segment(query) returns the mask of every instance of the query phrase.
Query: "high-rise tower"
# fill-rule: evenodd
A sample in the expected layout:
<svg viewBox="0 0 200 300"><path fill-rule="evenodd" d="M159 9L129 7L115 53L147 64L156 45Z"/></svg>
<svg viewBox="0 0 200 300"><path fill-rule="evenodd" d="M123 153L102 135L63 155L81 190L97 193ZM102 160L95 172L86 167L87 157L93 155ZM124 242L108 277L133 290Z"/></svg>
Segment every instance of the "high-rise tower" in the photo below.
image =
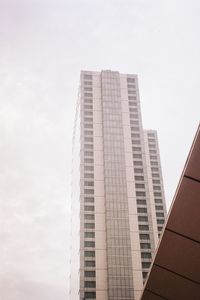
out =
<svg viewBox="0 0 200 300"><path fill-rule="evenodd" d="M152 130L143 130L141 114L137 76L107 70L100 72L82 71L81 75L74 131L73 150L72 217L72 246L70 285L70 300L92 299L105 300L128 300L139 299L151 262L166 215L166 210L157 136L156 131Z"/></svg>

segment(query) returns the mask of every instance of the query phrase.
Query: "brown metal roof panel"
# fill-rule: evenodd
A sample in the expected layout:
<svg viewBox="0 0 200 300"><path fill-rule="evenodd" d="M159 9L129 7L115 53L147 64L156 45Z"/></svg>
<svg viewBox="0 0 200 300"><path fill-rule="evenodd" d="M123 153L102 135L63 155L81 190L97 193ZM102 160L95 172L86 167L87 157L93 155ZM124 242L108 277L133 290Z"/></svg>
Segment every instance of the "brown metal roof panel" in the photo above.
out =
<svg viewBox="0 0 200 300"><path fill-rule="evenodd" d="M200 285L200 278L199 274L200 266L200 243L198 243L169 231L165 229L164 235L163 233L162 241L160 245L159 250L155 259L154 264L161 266L178 274L189 279L199 283Z"/></svg>
<svg viewBox="0 0 200 300"><path fill-rule="evenodd" d="M186 166L185 172L185 176L186 175L196 179L200 181L200 127L199 127L192 147L190 156L188 158L188 162Z"/></svg>
<svg viewBox="0 0 200 300"><path fill-rule="evenodd" d="M151 292L160 295L161 299L163 299L162 298L170 300L199 300L200 298L200 285L193 282L168 271L157 266L153 265L151 273L145 288L146 291L153 291ZM153 298L146 299L150 300L155 299ZM144 298L142 297L142 300L147 300Z"/></svg>
<svg viewBox="0 0 200 300"><path fill-rule="evenodd" d="M172 300L200 300L200 214L200 127L199 127L189 155L171 207L168 219L166 223L154 261L145 285L145 289L141 298L143 300L154 300L155 295L161 299Z"/></svg>
<svg viewBox="0 0 200 300"><path fill-rule="evenodd" d="M176 195L176 199L173 205L173 209L172 209L168 220L166 226L169 229L186 236L192 239L196 240L200 242L200 183L190 179L183 177L182 181L179 187L179 189Z"/></svg>
<svg viewBox="0 0 200 300"><path fill-rule="evenodd" d="M149 291L145 291L143 295L143 298L141 299L146 300L165 300L165 298L159 296Z"/></svg>

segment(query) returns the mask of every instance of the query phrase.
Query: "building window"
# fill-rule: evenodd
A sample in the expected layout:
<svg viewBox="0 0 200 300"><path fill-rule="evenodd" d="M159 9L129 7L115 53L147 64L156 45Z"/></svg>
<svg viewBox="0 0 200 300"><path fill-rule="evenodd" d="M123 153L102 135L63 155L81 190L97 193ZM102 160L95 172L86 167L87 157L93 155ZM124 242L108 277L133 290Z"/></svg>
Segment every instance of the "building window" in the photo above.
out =
<svg viewBox="0 0 200 300"><path fill-rule="evenodd" d="M91 144L84 144L84 148L87 149L93 149L93 145Z"/></svg>
<svg viewBox="0 0 200 300"><path fill-rule="evenodd" d="M134 168L134 172L137 173L143 173L143 169L138 168Z"/></svg>
<svg viewBox="0 0 200 300"><path fill-rule="evenodd" d="M135 158L142 159L142 155L140 154L133 154L133 158Z"/></svg>
<svg viewBox="0 0 200 300"><path fill-rule="evenodd" d="M85 98L84 101L85 104L92 104L93 102L94 101L90 98Z"/></svg>
<svg viewBox="0 0 200 300"><path fill-rule="evenodd" d="M128 88L133 89L135 89L137 87L133 84L128 84Z"/></svg>
<svg viewBox="0 0 200 300"><path fill-rule="evenodd" d="M136 151L141 151L141 147L132 147L133 152Z"/></svg>
<svg viewBox="0 0 200 300"><path fill-rule="evenodd" d="M84 193L87 194L94 194L94 190L92 189L84 189Z"/></svg>
<svg viewBox="0 0 200 300"><path fill-rule="evenodd" d="M92 85L92 81L84 81L84 85L90 85L91 86Z"/></svg>
<svg viewBox="0 0 200 300"><path fill-rule="evenodd" d="M84 120L84 122L93 122L93 118L87 117L85 117Z"/></svg>
<svg viewBox="0 0 200 300"><path fill-rule="evenodd" d="M146 279L148 275L148 272L142 272L143 278L144 279Z"/></svg>
<svg viewBox="0 0 200 300"><path fill-rule="evenodd" d="M94 178L94 174L92 173L84 173L84 177L87 178L92 178L93 179Z"/></svg>
<svg viewBox="0 0 200 300"><path fill-rule="evenodd" d="M135 180L138 181L144 181L144 176L135 176Z"/></svg>
<svg viewBox="0 0 200 300"><path fill-rule="evenodd" d="M132 96L128 95L128 100L137 100L136 96Z"/></svg>
<svg viewBox="0 0 200 300"><path fill-rule="evenodd" d="M149 262L142 262L142 268L146 269L150 267L151 263Z"/></svg>
<svg viewBox="0 0 200 300"><path fill-rule="evenodd" d="M150 243L140 243L141 249L151 249L151 247Z"/></svg>
<svg viewBox="0 0 200 300"><path fill-rule="evenodd" d="M88 130L84 130L84 134L87 135L92 135L93 133L93 131Z"/></svg>
<svg viewBox="0 0 200 300"><path fill-rule="evenodd" d="M146 193L145 192L137 191L136 192L136 196L146 196Z"/></svg>
<svg viewBox="0 0 200 300"><path fill-rule="evenodd" d="M151 253L149 252L142 252L141 254L141 258L146 259L144 258L148 259L151 259L152 257Z"/></svg>
<svg viewBox="0 0 200 300"><path fill-rule="evenodd" d="M93 124L84 124L84 128L88 128L92 129L93 128Z"/></svg>
<svg viewBox="0 0 200 300"><path fill-rule="evenodd" d="M93 100L89 98L85 98L87 99L84 99L84 103L91 104L93 103Z"/></svg>
<svg viewBox="0 0 200 300"><path fill-rule="evenodd" d="M156 148L156 145L154 144L149 144L149 148Z"/></svg>
<svg viewBox="0 0 200 300"><path fill-rule="evenodd" d="M135 145L140 145L141 144L140 140L132 140L132 144ZM131 135L132 135L132 134L131 133Z"/></svg>
<svg viewBox="0 0 200 300"><path fill-rule="evenodd" d="M138 138L140 138L140 134L138 133L131 133L131 137Z"/></svg>
<svg viewBox="0 0 200 300"><path fill-rule="evenodd" d="M155 139L152 139L150 138L148 139L149 143L155 143Z"/></svg>
<svg viewBox="0 0 200 300"><path fill-rule="evenodd" d="M153 186L153 189L156 190L161 190L161 187L159 186Z"/></svg>
<svg viewBox="0 0 200 300"><path fill-rule="evenodd" d="M85 137L84 140L86 142L93 142L93 138L91 137Z"/></svg>
<svg viewBox="0 0 200 300"><path fill-rule="evenodd" d="M160 206L156 205L156 210L163 210L163 206Z"/></svg>
<svg viewBox="0 0 200 300"><path fill-rule="evenodd" d="M154 156L150 155L150 159L153 160L157 160L157 156Z"/></svg>
<svg viewBox="0 0 200 300"><path fill-rule="evenodd" d="M155 199L155 203L162 203L162 199Z"/></svg>
<svg viewBox="0 0 200 300"><path fill-rule="evenodd" d="M137 119L138 119L138 114L130 114L130 118Z"/></svg>
<svg viewBox="0 0 200 300"><path fill-rule="evenodd" d="M163 195L159 192L154 192L154 196L157 197L161 197Z"/></svg>
<svg viewBox="0 0 200 300"><path fill-rule="evenodd" d="M159 168L152 167L151 170L153 172L158 172L159 170Z"/></svg>
<svg viewBox="0 0 200 300"><path fill-rule="evenodd" d="M157 224L164 224L164 219L157 219Z"/></svg>
<svg viewBox="0 0 200 300"><path fill-rule="evenodd" d="M86 91L92 91L92 87L84 87L84 91L88 92Z"/></svg>
<svg viewBox="0 0 200 300"><path fill-rule="evenodd" d="M159 174L158 173L154 173L153 172L152 177L157 178L159 177Z"/></svg>
<svg viewBox="0 0 200 300"><path fill-rule="evenodd" d="M84 295L85 299L83 300L90 299L96 299L96 292L85 292Z"/></svg>
<svg viewBox="0 0 200 300"><path fill-rule="evenodd" d="M93 166L84 166L84 170L87 171L93 171L94 170Z"/></svg>
<svg viewBox="0 0 200 300"><path fill-rule="evenodd" d="M85 281L84 285L86 289L87 288L95 288L96 286L96 282L94 281Z"/></svg>
<svg viewBox="0 0 200 300"><path fill-rule="evenodd" d="M147 225L139 225L139 230L144 231L149 230L149 226Z"/></svg>
<svg viewBox="0 0 200 300"><path fill-rule="evenodd" d="M159 226L158 227L158 231L162 231L163 227Z"/></svg>
<svg viewBox="0 0 200 300"><path fill-rule="evenodd" d="M139 131L139 127L131 127L131 130L134 131L138 132Z"/></svg>
<svg viewBox="0 0 200 300"><path fill-rule="evenodd" d="M142 199L137 199L137 204L140 205L146 205L146 200Z"/></svg>
<svg viewBox="0 0 200 300"><path fill-rule="evenodd" d="M132 90L128 90L128 94L136 94L136 91Z"/></svg>
<svg viewBox="0 0 200 300"><path fill-rule="evenodd" d="M155 134L153 133L148 133L148 137L155 137Z"/></svg>
<svg viewBox="0 0 200 300"><path fill-rule="evenodd" d="M88 203L89 202L94 203L94 197L84 197L84 201Z"/></svg>
<svg viewBox="0 0 200 300"><path fill-rule="evenodd" d="M94 108L93 107L92 105L85 104L84 107L84 109L88 110L86 109L90 110Z"/></svg>
<svg viewBox="0 0 200 300"><path fill-rule="evenodd" d="M133 125L139 125L139 121L135 120L130 120L130 123ZM132 126L131 129L132 131ZM134 130L133 129L133 131L134 131Z"/></svg>
<svg viewBox="0 0 200 300"><path fill-rule="evenodd" d="M150 239L149 234L140 234L140 239L143 240L149 240Z"/></svg>
<svg viewBox="0 0 200 300"><path fill-rule="evenodd" d="M137 102L135 102L129 101L129 106L137 106ZM135 123L130 123L133 124L137 124ZM138 121L137 122L138 124Z"/></svg>
<svg viewBox="0 0 200 300"><path fill-rule="evenodd" d="M86 74L84 74L84 79L87 80L92 80L92 75Z"/></svg>
<svg viewBox="0 0 200 300"><path fill-rule="evenodd" d="M131 83L135 83L135 78L129 77L127 77L127 82Z"/></svg>
<svg viewBox="0 0 200 300"><path fill-rule="evenodd" d="M94 182L90 181L85 181L84 184L84 186L94 186Z"/></svg>
<svg viewBox="0 0 200 300"><path fill-rule="evenodd" d="M84 226L84 228L89 229L94 229L95 228L95 224L93 223L85 223Z"/></svg>
<svg viewBox="0 0 200 300"><path fill-rule="evenodd" d="M95 267L95 261L85 261L85 265L84 263L85 267Z"/></svg>
<svg viewBox="0 0 200 300"><path fill-rule="evenodd" d="M156 212L156 217L164 217L164 213Z"/></svg>
<svg viewBox="0 0 200 300"><path fill-rule="evenodd" d="M84 95L84 97L92 97L93 95L94 94L90 93L85 92Z"/></svg>
<svg viewBox="0 0 200 300"><path fill-rule="evenodd" d="M145 185L143 184L136 183L135 185L136 189L139 188L140 189L144 189L145 187Z"/></svg>
<svg viewBox="0 0 200 300"><path fill-rule="evenodd" d="M158 162L155 161L151 161L151 165L154 166L158 166Z"/></svg>
<svg viewBox="0 0 200 300"><path fill-rule="evenodd" d="M160 184L160 180L153 179L153 184Z"/></svg>
<svg viewBox="0 0 200 300"><path fill-rule="evenodd" d="M90 114L90 116L94 114L93 113L92 111L85 111L84 114L89 116Z"/></svg>
<svg viewBox="0 0 200 300"><path fill-rule="evenodd" d="M150 150L148 151L152 154L156 154L157 153L156 150Z"/></svg>
<svg viewBox="0 0 200 300"><path fill-rule="evenodd" d="M94 211L94 206L91 206L85 205L84 208L85 211Z"/></svg>
<svg viewBox="0 0 200 300"><path fill-rule="evenodd" d="M84 247L90 247L94 248L95 246L95 242L91 241L85 241L84 243Z"/></svg>
<svg viewBox="0 0 200 300"><path fill-rule="evenodd" d="M129 108L129 111L132 112L138 113L138 109L136 108Z"/></svg>
<svg viewBox="0 0 200 300"><path fill-rule="evenodd" d="M95 257L95 251L84 251L84 256L87 257Z"/></svg>
<svg viewBox="0 0 200 300"><path fill-rule="evenodd" d="M94 215L92 214L85 214L84 216L85 220L94 220Z"/></svg>
<svg viewBox="0 0 200 300"><path fill-rule="evenodd" d="M84 272L85 276L86 277L95 277L95 271L86 271Z"/></svg>
<svg viewBox="0 0 200 300"><path fill-rule="evenodd" d="M143 165L142 161L134 161L134 166L142 166Z"/></svg>
<svg viewBox="0 0 200 300"><path fill-rule="evenodd" d="M139 221L143 222L147 222L148 221L148 217L146 216L138 216L138 221L141 222Z"/></svg>
<svg viewBox="0 0 200 300"><path fill-rule="evenodd" d="M85 238L94 238L95 236L95 232L85 232L84 235Z"/></svg>

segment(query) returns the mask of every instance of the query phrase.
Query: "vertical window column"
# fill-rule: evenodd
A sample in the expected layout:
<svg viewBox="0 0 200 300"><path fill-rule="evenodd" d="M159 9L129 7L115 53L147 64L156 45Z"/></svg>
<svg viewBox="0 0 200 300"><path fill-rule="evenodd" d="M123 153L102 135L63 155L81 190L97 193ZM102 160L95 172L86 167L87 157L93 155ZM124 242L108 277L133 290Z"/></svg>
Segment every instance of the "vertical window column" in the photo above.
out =
<svg viewBox="0 0 200 300"><path fill-rule="evenodd" d="M84 220L84 254L83 252L84 260L84 299L96 299L96 275L95 268L96 264L95 257L95 219L94 196L94 161L93 138L93 96L92 75L84 74L83 87L83 94L84 94L82 106L83 116L83 134L84 138L83 149L82 148L83 153L84 169L83 173L84 185L84 191L83 212L82 212Z"/></svg>
<svg viewBox="0 0 200 300"><path fill-rule="evenodd" d="M140 111L139 102L137 99L135 80L134 78L129 78L128 76L127 81L128 96L129 104L129 114L130 120L131 138L132 144L133 162L135 178L135 186L137 206L139 234L141 253L142 271L144 281L146 279L150 265L152 256L151 253L152 249L150 239L149 223L148 216L146 194L146 185L144 175L144 170L143 161L144 159L142 150L141 129L141 117L139 114Z"/></svg>
<svg viewBox="0 0 200 300"><path fill-rule="evenodd" d="M158 236L159 238L162 231L165 220L165 216L164 197L162 183L160 164L159 149L158 151L157 137L156 132L148 132L147 135L148 139L148 143L150 158L151 169L152 179L153 189L154 195L155 207L157 222Z"/></svg>
<svg viewBox="0 0 200 300"><path fill-rule="evenodd" d="M104 167L105 189L106 219L107 251L108 279L108 300L114 300L118 299L123 300L129 300L134 298L133 289L132 259L131 254L130 235L127 192L125 163L124 142L122 123L122 116L119 74L115 72L106 71L102 73L102 109L103 115Z"/></svg>

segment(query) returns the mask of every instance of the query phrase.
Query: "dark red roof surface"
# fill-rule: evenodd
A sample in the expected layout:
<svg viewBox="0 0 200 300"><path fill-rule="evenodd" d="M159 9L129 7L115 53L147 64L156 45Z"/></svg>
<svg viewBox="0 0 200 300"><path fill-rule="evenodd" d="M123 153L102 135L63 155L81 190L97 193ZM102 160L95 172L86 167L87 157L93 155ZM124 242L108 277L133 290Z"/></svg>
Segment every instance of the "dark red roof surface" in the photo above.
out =
<svg viewBox="0 0 200 300"><path fill-rule="evenodd" d="M199 127L192 146L175 195L169 214L152 266L142 294L141 300L200 300L200 127Z"/></svg>

